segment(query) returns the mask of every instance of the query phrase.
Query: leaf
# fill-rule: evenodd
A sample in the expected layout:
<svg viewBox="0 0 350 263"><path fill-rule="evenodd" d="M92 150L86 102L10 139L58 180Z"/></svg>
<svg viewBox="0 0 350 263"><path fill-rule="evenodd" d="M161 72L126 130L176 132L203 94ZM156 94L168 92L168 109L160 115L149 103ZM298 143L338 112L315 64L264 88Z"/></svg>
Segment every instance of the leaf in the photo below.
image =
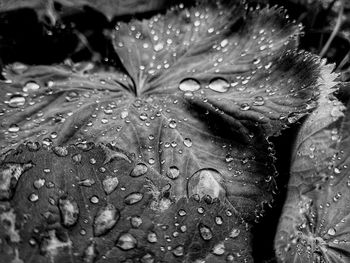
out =
<svg viewBox="0 0 350 263"><path fill-rule="evenodd" d="M1 12L16 10L20 8L29 8L35 10L41 20L45 16L49 18L51 23L55 24L62 14L69 13L69 10L82 9L87 6L97 10L104 14L110 21L116 16L131 15L135 14L161 10L166 8L170 4L174 4L174 1L170 1L156 0L150 0L146 1L142 0L98 0L76 0L72 1L62 0L28 0L30 1L22 0L0 0L0 8Z"/></svg>
<svg viewBox="0 0 350 263"><path fill-rule="evenodd" d="M198 195L189 199L183 198L176 202L169 194L170 185L168 181L148 165L144 164L144 173L138 177L133 176L133 171L138 168L140 160L135 155L129 155L109 145L88 145L80 144L76 146L50 148L45 146L29 144L10 152L4 159L5 164L32 164L31 168L24 171L19 182L14 189L14 196L1 206L0 218L2 223L0 236L3 242L2 260L11 260L17 251L26 262L54 262L94 262L99 259L105 262L123 262L128 259L152 257L156 261L165 260L169 262L189 262L205 256L216 258L217 262L225 262L226 257L243 260L250 260L249 244L250 240L249 226L243 223L229 204L207 196L200 199ZM105 192L105 181L115 177L118 183L112 192ZM131 236L135 247L131 250L132 244L123 242L126 235ZM118 156L106 164L111 154ZM163 211L158 211L158 207L162 207ZM91 249L91 254L85 254Z"/></svg>
<svg viewBox="0 0 350 263"><path fill-rule="evenodd" d="M105 162L106 166L115 159L122 159L127 163L133 162L132 156L138 159L140 166L131 174L141 180L131 186L139 190L146 183L143 176L144 164L151 168L157 180L166 181L169 185L167 196L172 202L160 201L153 204L153 213L159 214L174 210L174 204L197 195L202 199L208 195L219 200L222 205L232 207L237 218L250 226L263 215L265 205L271 204L276 189L274 179L277 173L274 165L273 146L269 141L270 136L276 136L284 129L304 116L314 108L319 91L318 87L322 66L318 58L296 49L299 26L287 20L283 9L273 8L246 10L238 1L227 4L208 1L188 10L180 6L169 10L167 14L141 21L133 20L129 24L118 23L112 34L116 52L124 65L124 70L103 68L89 63L70 65L41 66L11 65L5 71L6 80L1 83L2 131L1 151L5 153L24 143L38 141L47 146L63 146L80 143L110 144L118 149L118 154L105 148L108 158ZM125 232L117 246L127 251L136 247L135 238ZM131 205L146 197L137 193L130 193L126 201ZM195 257L212 259L210 252L214 243ZM110 192L116 182L110 178L111 187L104 191L99 190L99 195ZM251 260L249 248L242 259ZM160 190L153 190L155 196L161 196ZM234 242L225 245L242 247ZM58 147L59 156L66 152ZM117 224L118 229L125 228Z"/></svg>
<svg viewBox="0 0 350 263"><path fill-rule="evenodd" d="M307 119L298 135L291 167L291 176L288 188L288 195L280 221L275 243L276 252L282 262L349 262L350 248L348 241L349 235L349 187L350 183L348 170L349 136L349 107L347 108L330 94L331 90L326 88L334 78L325 77L324 82L320 84L324 87L319 100L320 105ZM329 73L331 66L325 73Z"/></svg>

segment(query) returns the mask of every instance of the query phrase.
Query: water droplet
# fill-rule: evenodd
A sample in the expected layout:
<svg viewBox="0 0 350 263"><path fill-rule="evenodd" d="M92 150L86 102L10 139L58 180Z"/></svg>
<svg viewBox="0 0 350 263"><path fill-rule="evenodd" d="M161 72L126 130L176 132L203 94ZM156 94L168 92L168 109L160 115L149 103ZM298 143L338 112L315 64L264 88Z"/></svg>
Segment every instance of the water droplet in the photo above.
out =
<svg viewBox="0 0 350 263"><path fill-rule="evenodd" d="M91 179L83 179L85 180L80 180L78 183L79 185L87 187L91 187L94 183L95 185L95 180Z"/></svg>
<svg viewBox="0 0 350 263"><path fill-rule="evenodd" d="M213 247L212 252L214 255L218 255L219 256L224 254L225 252L225 248L224 243L220 243L218 244L217 244Z"/></svg>
<svg viewBox="0 0 350 263"><path fill-rule="evenodd" d="M148 169L147 165L143 163L138 163L133 169L130 174L130 176L134 177L138 177L143 175L147 173Z"/></svg>
<svg viewBox="0 0 350 263"><path fill-rule="evenodd" d="M227 46L229 42L227 41L229 40L225 39L220 42L220 46L223 48Z"/></svg>
<svg viewBox="0 0 350 263"><path fill-rule="evenodd" d="M27 93L29 92L38 90L40 87L40 85L35 82L27 82L23 88L23 90L22 88L23 92Z"/></svg>
<svg viewBox="0 0 350 263"><path fill-rule="evenodd" d="M52 148L53 151L57 156L64 157L68 155L68 151L66 147L56 146Z"/></svg>
<svg viewBox="0 0 350 263"><path fill-rule="evenodd" d="M96 204L99 202L99 198L98 197L94 195L94 196L91 197L90 200L91 203Z"/></svg>
<svg viewBox="0 0 350 263"><path fill-rule="evenodd" d="M207 226L201 223L200 223L198 227L199 227L199 231L200 235L203 239L204 240L211 240L213 236L211 229Z"/></svg>
<svg viewBox="0 0 350 263"><path fill-rule="evenodd" d="M152 232L150 232L149 234L148 232L147 238L148 242L152 243L156 243L158 241L156 233Z"/></svg>
<svg viewBox="0 0 350 263"><path fill-rule="evenodd" d="M133 216L135 217L131 217L130 220L131 225L133 228L137 228L142 224L142 220L141 217L137 216Z"/></svg>
<svg viewBox="0 0 350 263"><path fill-rule="evenodd" d="M68 227L72 226L76 224L79 216L79 208L77 203L72 197L68 196L65 196L60 198L58 203L60 212L61 213L62 223L64 226Z"/></svg>
<svg viewBox="0 0 350 263"><path fill-rule="evenodd" d="M184 216L187 214L185 210L181 209L178 211L179 216L183 217Z"/></svg>
<svg viewBox="0 0 350 263"><path fill-rule="evenodd" d="M194 173L191 177L188 182L187 189L189 196L190 197L197 194L200 198L204 196L208 195L213 198L224 198L226 192L223 186L223 178L221 174L217 170L210 168L206 168L198 171Z"/></svg>
<svg viewBox="0 0 350 263"><path fill-rule="evenodd" d="M125 233L120 236L117 242L116 246L123 250L129 250L135 248L137 244L137 241L135 237L128 233Z"/></svg>
<svg viewBox="0 0 350 263"><path fill-rule="evenodd" d="M181 81L179 85L179 89L186 92L189 91L191 92L199 90L201 88L200 84L197 80L189 78Z"/></svg>
<svg viewBox="0 0 350 263"><path fill-rule="evenodd" d="M242 111L246 111L250 109L250 105L246 103L242 103L240 106L240 110Z"/></svg>
<svg viewBox="0 0 350 263"><path fill-rule="evenodd" d="M218 225L222 225L223 224L223 220L221 216L216 216L215 219L216 224Z"/></svg>
<svg viewBox="0 0 350 263"><path fill-rule="evenodd" d="M130 205L136 204L137 203L141 201L143 197L143 194L138 192L134 192L136 193L132 193L127 196L126 196L124 200L125 204Z"/></svg>
<svg viewBox="0 0 350 263"><path fill-rule="evenodd" d="M175 120L170 120L169 125L169 127L173 129L176 128L177 124Z"/></svg>
<svg viewBox="0 0 350 263"><path fill-rule="evenodd" d="M235 228L231 231L230 236L230 238L235 238L240 234L240 230L239 229L235 229Z"/></svg>
<svg viewBox="0 0 350 263"><path fill-rule="evenodd" d="M44 186L45 182L45 179L40 178L36 180L35 180L33 184L36 189L39 189Z"/></svg>
<svg viewBox="0 0 350 263"><path fill-rule="evenodd" d="M171 166L166 173L167 177L173 180L177 179L178 178L180 173L178 168L175 166Z"/></svg>
<svg viewBox="0 0 350 263"><path fill-rule="evenodd" d="M18 132L20 129L16 124L12 124L8 129L9 132L14 133Z"/></svg>
<svg viewBox="0 0 350 263"><path fill-rule="evenodd" d="M15 95L13 96L12 96L8 102L8 106L14 108L16 108L24 105L26 100L22 95Z"/></svg>
<svg viewBox="0 0 350 263"><path fill-rule="evenodd" d="M155 163L155 159L154 158L150 158L148 161L149 164L153 165Z"/></svg>
<svg viewBox="0 0 350 263"><path fill-rule="evenodd" d="M97 213L94 220L94 226L93 224L94 230L94 235L96 236L100 236L105 234L114 227L117 222L118 221L120 216L119 212L115 207L115 206L111 204L107 204L106 206L100 208L100 209Z"/></svg>
<svg viewBox="0 0 350 263"><path fill-rule="evenodd" d="M148 115L145 113L141 113L139 117L140 119L140 120L144 121L148 119Z"/></svg>
<svg viewBox="0 0 350 263"><path fill-rule="evenodd" d="M183 142L186 147L191 147L192 145L192 140L189 138L185 138Z"/></svg>
<svg viewBox="0 0 350 263"><path fill-rule="evenodd" d="M107 176L106 177L102 182L103 188L104 190L107 195L110 195L117 187L119 183L119 181L117 177Z"/></svg>
<svg viewBox="0 0 350 263"><path fill-rule="evenodd" d="M81 154L76 154L72 156L72 160L76 163L80 163L81 162L81 158L82 158Z"/></svg>
<svg viewBox="0 0 350 263"><path fill-rule="evenodd" d="M155 263L155 260L153 256L149 253L148 253L144 255L141 259L140 263Z"/></svg>
<svg viewBox="0 0 350 263"><path fill-rule="evenodd" d="M37 194L33 193L31 194L30 194L28 198L29 200L29 201L33 202L37 202L39 200L39 196Z"/></svg>
<svg viewBox="0 0 350 263"><path fill-rule="evenodd" d="M256 106L260 106L264 105L265 102L263 97L259 96L256 96L254 99L253 105Z"/></svg>
<svg viewBox="0 0 350 263"><path fill-rule="evenodd" d="M336 230L333 228L329 228L327 232L328 235L333 236L336 234Z"/></svg>
<svg viewBox="0 0 350 263"><path fill-rule="evenodd" d="M230 86L230 85L225 79L221 78L216 78L212 80L211 80L209 84L209 88L214 91L222 93L227 92Z"/></svg>
<svg viewBox="0 0 350 263"><path fill-rule="evenodd" d="M160 42L154 45L154 51L156 51L157 52L162 50L164 46L165 45L161 42Z"/></svg>
<svg viewBox="0 0 350 263"><path fill-rule="evenodd" d="M178 246L177 247L173 249L172 253L177 257L180 257L184 255L184 247L180 245Z"/></svg>

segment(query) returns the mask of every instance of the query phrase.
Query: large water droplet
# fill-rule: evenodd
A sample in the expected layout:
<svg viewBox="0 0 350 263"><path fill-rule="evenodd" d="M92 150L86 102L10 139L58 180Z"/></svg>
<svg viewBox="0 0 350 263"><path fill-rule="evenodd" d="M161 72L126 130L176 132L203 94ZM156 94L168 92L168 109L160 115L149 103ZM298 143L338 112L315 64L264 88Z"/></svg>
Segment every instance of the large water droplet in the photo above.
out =
<svg viewBox="0 0 350 263"><path fill-rule="evenodd" d="M206 168L198 171L192 175L188 182L187 188L188 198L194 195L198 195L201 198L207 195L213 198L217 198L224 199L225 195L226 195L226 191L223 186L223 178L221 174L217 170L210 168Z"/></svg>
<svg viewBox="0 0 350 263"><path fill-rule="evenodd" d="M37 202L39 200L39 196L35 193L31 193L28 198L29 200L29 201L33 202Z"/></svg>
<svg viewBox="0 0 350 263"><path fill-rule="evenodd" d="M144 175L146 172L147 174L148 169L147 165L142 163L138 163L133 169L130 174L130 176L134 177L138 177Z"/></svg>
<svg viewBox="0 0 350 263"><path fill-rule="evenodd" d="M26 100L22 95L15 95L13 96L12 96L8 102L8 106L14 108L16 108L24 105Z"/></svg>
<svg viewBox="0 0 350 263"><path fill-rule="evenodd" d="M104 190L107 195L110 195L117 187L119 183L119 181L117 177L107 176L106 177L102 182L103 188Z"/></svg>
<svg viewBox="0 0 350 263"><path fill-rule="evenodd" d="M141 201L143 197L143 194L138 192L134 192L136 193L132 193L127 196L126 196L124 200L125 204L130 205L136 204L137 203Z"/></svg>
<svg viewBox="0 0 350 263"><path fill-rule="evenodd" d="M135 248L137 244L137 241L135 237L128 233L124 233L126 234L122 234L119 238L116 245L121 249L124 250L129 250Z"/></svg>
<svg viewBox="0 0 350 263"><path fill-rule="evenodd" d="M186 92L188 91L192 91L191 92L199 90L200 88L201 87L199 82L198 81L194 79L189 78L181 81L179 85L179 89Z"/></svg>
<svg viewBox="0 0 350 263"><path fill-rule="evenodd" d="M9 132L14 133L18 132L20 129L16 124L12 124L8 129Z"/></svg>
<svg viewBox="0 0 350 263"><path fill-rule="evenodd" d="M199 227L199 231L200 235L203 239L207 241L207 240L211 240L213 236L211 229L207 226L201 223L200 223L198 227Z"/></svg>
<svg viewBox="0 0 350 263"><path fill-rule="evenodd" d="M44 186L45 182L45 179L41 178L40 178L36 180L35 180L33 184L36 189L39 189Z"/></svg>
<svg viewBox="0 0 350 263"><path fill-rule="evenodd" d="M227 92L230 86L230 84L225 79L221 78L216 78L212 80L211 80L209 84L209 88L214 91L222 93Z"/></svg>
<svg viewBox="0 0 350 263"><path fill-rule="evenodd" d="M180 173L178 168L175 166L171 166L166 173L167 177L173 180L177 179L178 178Z"/></svg>
<svg viewBox="0 0 350 263"><path fill-rule="evenodd" d="M64 226L68 227L72 226L76 224L79 216L79 208L77 202L70 196L65 196L60 198L58 203L60 212L61 213L62 223Z"/></svg>
<svg viewBox="0 0 350 263"><path fill-rule="evenodd" d="M213 247L212 252L214 255L218 255L219 256L224 254L225 252L225 248L224 243L220 243L218 244L217 244Z"/></svg>
<svg viewBox="0 0 350 263"><path fill-rule="evenodd" d="M96 236L100 236L105 234L114 227L117 222L118 221L120 216L119 212L115 207L115 206L111 204L107 204L105 207L101 207L99 211L97 213L94 220L94 226L93 224L94 230L94 235Z"/></svg>
<svg viewBox="0 0 350 263"><path fill-rule="evenodd" d="M185 138L183 142L186 147L191 147L192 145L192 140L189 138Z"/></svg>
<svg viewBox="0 0 350 263"><path fill-rule="evenodd" d="M27 82L23 88L22 90L26 93L38 90L40 87L40 85L35 82L34 82L30 81L32 82Z"/></svg>

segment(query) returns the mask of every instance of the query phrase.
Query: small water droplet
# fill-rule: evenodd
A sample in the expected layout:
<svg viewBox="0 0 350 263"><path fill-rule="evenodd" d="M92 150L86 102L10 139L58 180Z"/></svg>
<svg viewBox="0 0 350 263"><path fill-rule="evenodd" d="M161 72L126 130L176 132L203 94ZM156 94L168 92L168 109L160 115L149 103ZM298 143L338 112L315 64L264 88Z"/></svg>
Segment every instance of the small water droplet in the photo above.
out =
<svg viewBox="0 0 350 263"><path fill-rule="evenodd" d="M175 166L171 166L166 173L167 177L173 180L177 179L178 178L180 173L178 168Z"/></svg>
<svg viewBox="0 0 350 263"><path fill-rule="evenodd" d="M191 147L192 145L192 140L189 138L185 138L183 142L186 147Z"/></svg>
<svg viewBox="0 0 350 263"><path fill-rule="evenodd" d="M175 247L172 252L176 257L180 257L184 255L184 247L180 245L176 247Z"/></svg>
<svg viewBox="0 0 350 263"><path fill-rule="evenodd" d="M35 180L33 184L36 189L39 189L44 186L45 182L45 179L41 178L40 178L36 180Z"/></svg>
<svg viewBox="0 0 350 263"><path fill-rule="evenodd" d="M106 177L102 182L103 188L104 190L107 195L110 195L117 187L119 183L119 181L117 177L107 176Z"/></svg>
<svg viewBox="0 0 350 263"><path fill-rule="evenodd" d="M189 78L181 81L179 85L179 88L181 91L190 92L196 91L200 89L201 88L200 84L197 80Z"/></svg>
<svg viewBox="0 0 350 263"><path fill-rule="evenodd" d="M134 177L138 177L143 175L147 173L148 169L147 165L143 163L138 163L133 169L130 174L130 176Z"/></svg>
<svg viewBox="0 0 350 263"><path fill-rule="evenodd" d="M37 194L33 193L31 194L30 194L28 198L29 200L29 201L33 202L37 202L39 200L39 196Z"/></svg>
<svg viewBox="0 0 350 263"><path fill-rule="evenodd" d="M99 198L98 197L94 195L94 196L91 197L90 200L91 203L96 204L99 202Z"/></svg>
<svg viewBox="0 0 350 263"><path fill-rule="evenodd" d="M137 203L141 201L143 197L143 194L138 192L134 192L136 193L132 193L127 196L126 196L124 200L125 204L130 205L136 204Z"/></svg>
<svg viewBox="0 0 350 263"><path fill-rule="evenodd" d="M135 237L128 233L125 233L120 236L117 242L116 246L123 250L130 250L136 247L137 243L137 241Z"/></svg>
<svg viewBox="0 0 350 263"><path fill-rule="evenodd" d="M240 106L240 110L242 111L246 111L250 109L250 105L246 103L242 103Z"/></svg>
<svg viewBox="0 0 350 263"><path fill-rule="evenodd" d="M140 119L140 120L144 121L148 119L148 115L145 113L141 113L139 117Z"/></svg>
<svg viewBox="0 0 350 263"><path fill-rule="evenodd" d="M67 148L62 146L63 147L59 146L56 146L52 148L53 152L58 156L60 157L64 157L68 155L68 151Z"/></svg>
<svg viewBox="0 0 350 263"><path fill-rule="evenodd" d="M239 229L235 229L235 228L231 231L230 236L230 238L235 238L240 234L240 230Z"/></svg>
<svg viewBox="0 0 350 263"><path fill-rule="evenodd" d="M200 235L203 239L207 241L212 239L213 235L211 229L207 226L201 223L199 225L199 231Z"/></svg>
<svg viewBox="0 0 350 263"><path fill-rule="evenodd" d="M327 232L328 235L333 236L336 234L336 230L333 228L329 228Z"/></svg>
<svg viewBox="0 0 350 263"><path fill-rule="evenodd" d="M218 92L222 93L227 92L230 86L230 85L225 79L221 78L216 78L211 80L208 87L212 90Z"/></svg>
<svg viewBox="0 0 350 263"><path fill-rule="evenodd" d="M185 210L181 209L178 211L179 216L183 217L184 216L187 214Z"/></svg>
<svg viewBox="0 0 350 263"><path fill-rule="evenodd" d="M82 179L84 180L80 180L78 183L79 185L87 187L90 187L95 184L95 180L91 179Z"/></svg>
<svg viewBox="0 0 350 263"><path fill-rule="evenodd" d="M177 125L176 121L174 120L170 120L169 125L170 128L175 129Z"/></svg>
<svg viewBox="0 0 350 263"><path fill-rule="evenodd" d="M213 247L212 252L214 255L218 255L219 256L224 254L225 252L225 248L224 243L220 243L218 244L217 244Z"/></svg>
<svg viewBox="0 0 350 263"><path fill-rule="evenodd" d="M148 232L147 238L148 242L152 243L156 243L158 241L156 233L152 232L150 232L149 234Z"/></svg>
<svg viewBox="0 0 350 263"><path fill-rule="evenodd" d="M76 154L72 156L72 160L76 163L80 163L81 162L81 158L82 158L81 154Z"/></svg>
<svg viewBox="0 0 350 263"><path fill-rule="evenodd" d="M259 96L256 96L254 99L253 105L256 106L260 106L264 105L265 101L263 97Z"/></svg>
<svg viewBox="0 0 350 263"><path fill-rule="evenodd" d="M216 216L215 219L216 224L218 225L222 225L223 224L223 220L221 216Z"/></svg>
<svg viewBox="0 0 350 263"><path fill-rule="evenodd" d="M137 228L142 224L142 220L141 217L137 216L133 216L135 217L131 217L130 220L131 225L133 228Z"/></svg>

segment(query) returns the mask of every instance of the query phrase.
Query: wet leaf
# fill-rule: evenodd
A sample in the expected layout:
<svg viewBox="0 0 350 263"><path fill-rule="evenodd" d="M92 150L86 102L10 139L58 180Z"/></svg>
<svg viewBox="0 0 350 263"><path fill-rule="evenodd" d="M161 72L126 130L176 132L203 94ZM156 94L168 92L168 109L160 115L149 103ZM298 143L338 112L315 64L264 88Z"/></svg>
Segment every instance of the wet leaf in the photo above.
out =
<svg viewBox="0 0 350 263"><path fill-rule="evenodd" d="M0 83L1 127L1 152L5 153L28 141L28 151L44 155L45 149L50 148L49 161L39 163L56 165L56 160L63 160L83 174L73 183L74 176L54 176L55 180L46 178L46 184L54 190L57 184L67 192L67 187L79 204L71 185L85 191L97 189L83 199L97 207L106 205L106 200L116 200L113 205L121 214L116 226L106 233L121 240L106 238L102 243L84 243L78 251L98 251L98 255L106 254L112 245L116 258L140 257L141 262L164 256L158 254L162 249L151 246L146 254L133 253L134 248L143 247L147 239L140 238L138 228L156 222L172 222L175 207L195 195L201 200L216 199L223 206L229 208L236 219L249 225L247 229L263 215L265 205L272 203L276 188L274 179L276 172L274 165L273 146L269 141L269 137L279 135L281 131L311 111L316 104L320 79L328 76L318 58L296 49L300 26L288 20L283 9L273 8L247 10L238 1L226 4L209 1L187 10L181 5L168 11L165 15L157 15L149 20L133 20L129 23L118 23L111 33L116 51L126 71L102 68L90 63L48 66L10 66L4 71L6 80ZM213 224L199 217L191 225L191 232L183 237L185 241L196 231L196 244L189 252L187 247L181 248L179 243L169 248L164 245L166 251L180 258L182 254L189 259L206 258L210 261L221 255L229 261L251 261L249 239L243 256L224 254L238 249L229 246L241 246L234 240L225 240L224 236L238 237L243 230L236 220L221 225L225 227L238 223L234 231L215 238L216 230L209 231ZM46 232L43 254L54 255L46 248L59 237L67 251L77 242L77 233L64 238L57 232ZM32 203L41 206L42 198L38 193L43 187L28 194ZM103 153L88 154L94 147L91 141L98 145ZM206 213L204 207L188 205L200 214ZM125 217L133 218L132 229L123 223ZM148 229L157 234L157 240L167 241L154 229ZM116 162L122 162L124 166L107 169ZM87 211L85 216L93 218L96 212ZM70 150L72 143L82 150ZM103 177L93 177L97 170ZM96 168L85 172L85 166ZM85 206L78 206L81 215ZM215 220L222 222L219 215ZM157 221L157 215L164 216ZM47 216L54 221L55 216ZM69 226L63 231L71 231Z"/></svg>
<svg viewBox="0 0 350 263"><path fill-rule="evenodd" d="M350 261L349 226L349 195L350 179L348 170L349 136L349 107L345 110L343 105L330 94L331 90L323 89L319 101L320 105L308 118L304 124L297 138L291 170L291 177L288 188L288 195L280 222L275 242L275 246L278 257L284 262L346 262ZM323 86L332 81L334 78L325 78Z"/></svg>

